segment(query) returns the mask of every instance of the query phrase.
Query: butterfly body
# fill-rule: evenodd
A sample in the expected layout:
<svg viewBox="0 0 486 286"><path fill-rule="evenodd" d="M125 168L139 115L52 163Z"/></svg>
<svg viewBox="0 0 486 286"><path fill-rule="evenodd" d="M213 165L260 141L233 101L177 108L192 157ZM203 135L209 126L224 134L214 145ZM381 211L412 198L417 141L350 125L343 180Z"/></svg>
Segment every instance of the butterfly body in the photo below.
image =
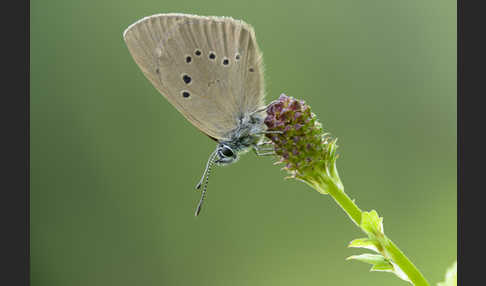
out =
<svg viewBox="0 0 486 286"><path fill-rule="evenodd" d="M225 165L238 161L238 154L244 154L252 148L256 148L257 145L263 137L262 135L266 128L263 122L263 118L259 112L251 115L243 115L240 119L236 129L232 131L228 134L229 140L223 140L219 141L218 150L221 150L218 153L219 159L214 162ZM224 147L229 148L231 152L224 153Z"/></svg>

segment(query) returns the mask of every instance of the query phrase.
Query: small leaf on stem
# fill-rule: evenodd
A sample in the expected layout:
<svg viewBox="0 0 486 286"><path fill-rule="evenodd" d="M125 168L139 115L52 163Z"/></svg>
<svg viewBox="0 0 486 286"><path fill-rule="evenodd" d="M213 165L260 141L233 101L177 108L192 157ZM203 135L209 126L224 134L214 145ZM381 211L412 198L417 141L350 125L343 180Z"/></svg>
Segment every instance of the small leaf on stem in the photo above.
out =
<svg viewBox="0 0 486 286"><path fill-rule="evenodd" d="M356 239L350 242L348 246L348 247L359 248L364 248L372 250L378 253L380 253L380 251L379 249L381 248L379 243L376 239L364 238L359 238L361 239Z"/></svg>
<svg viewBox="0 0 486 286"><path fill-rule="evenodd" d="M361 224L362 229L372 238L375 237L383 237L384 235L383 222L383 218L378 216L378 213L374 210L373 210L369 212L364 212L362 213Z"/></svg>

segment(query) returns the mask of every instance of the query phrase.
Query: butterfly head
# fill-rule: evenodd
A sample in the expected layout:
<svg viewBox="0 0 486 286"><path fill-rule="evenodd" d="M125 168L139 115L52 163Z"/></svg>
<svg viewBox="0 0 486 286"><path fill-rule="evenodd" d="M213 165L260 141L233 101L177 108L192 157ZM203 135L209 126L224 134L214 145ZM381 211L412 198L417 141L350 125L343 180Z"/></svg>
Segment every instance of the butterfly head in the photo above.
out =
<svg viewBox="0 0 486 286"><path fill-rule="evenodd" d="M215 162L221 165L226 165L232 163L238 159L237 152L236 152L228 145L224 143L220 143L217 148L216 150L218 158Z"/></svg>

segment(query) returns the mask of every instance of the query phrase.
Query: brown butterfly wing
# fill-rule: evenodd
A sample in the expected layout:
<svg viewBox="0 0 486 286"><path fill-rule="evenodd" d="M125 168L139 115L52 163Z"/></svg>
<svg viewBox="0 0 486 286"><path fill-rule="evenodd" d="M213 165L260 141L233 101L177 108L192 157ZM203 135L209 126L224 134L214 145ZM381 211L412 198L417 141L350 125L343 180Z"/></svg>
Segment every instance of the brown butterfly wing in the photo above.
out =
<svg viewBox="0 0 486 286"><path fill-rule="evenodd" d="M183 14L158 14L141 19L129 27L123 34L130 52L144 74L164 97L194 125L209 136L218 140L227 140L230 132L236 128L240 117L263 106L264 90L262 56L257 44L253 28L245 22L227 17L207 17Z"/></svg>

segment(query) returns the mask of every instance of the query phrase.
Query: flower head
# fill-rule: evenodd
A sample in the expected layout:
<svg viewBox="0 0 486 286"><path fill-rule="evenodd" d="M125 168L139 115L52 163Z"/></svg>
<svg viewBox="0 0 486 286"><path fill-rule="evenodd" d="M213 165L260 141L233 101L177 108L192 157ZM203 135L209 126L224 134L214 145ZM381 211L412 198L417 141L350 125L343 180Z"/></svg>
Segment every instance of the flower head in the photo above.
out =
<svg viewBox="0 0 486 286"><path fill-rule="evenodd" d="M309 184L323 193L328 193L322 187L328 179L340 183L335 164L337 157L336 151L337 147L336 143L337 139L333 139L329 134L324 132L314 113L312 113L310 107L303 101L282 94L279 99L270 104L267 110L267 115L264 121L269 131L279 131L282 133L272 133L265 135L272 141L276 153L281 159L276 163L281 163L285 164L284 170L288 171L292 175L289 177L301 180Z"/></svg>

